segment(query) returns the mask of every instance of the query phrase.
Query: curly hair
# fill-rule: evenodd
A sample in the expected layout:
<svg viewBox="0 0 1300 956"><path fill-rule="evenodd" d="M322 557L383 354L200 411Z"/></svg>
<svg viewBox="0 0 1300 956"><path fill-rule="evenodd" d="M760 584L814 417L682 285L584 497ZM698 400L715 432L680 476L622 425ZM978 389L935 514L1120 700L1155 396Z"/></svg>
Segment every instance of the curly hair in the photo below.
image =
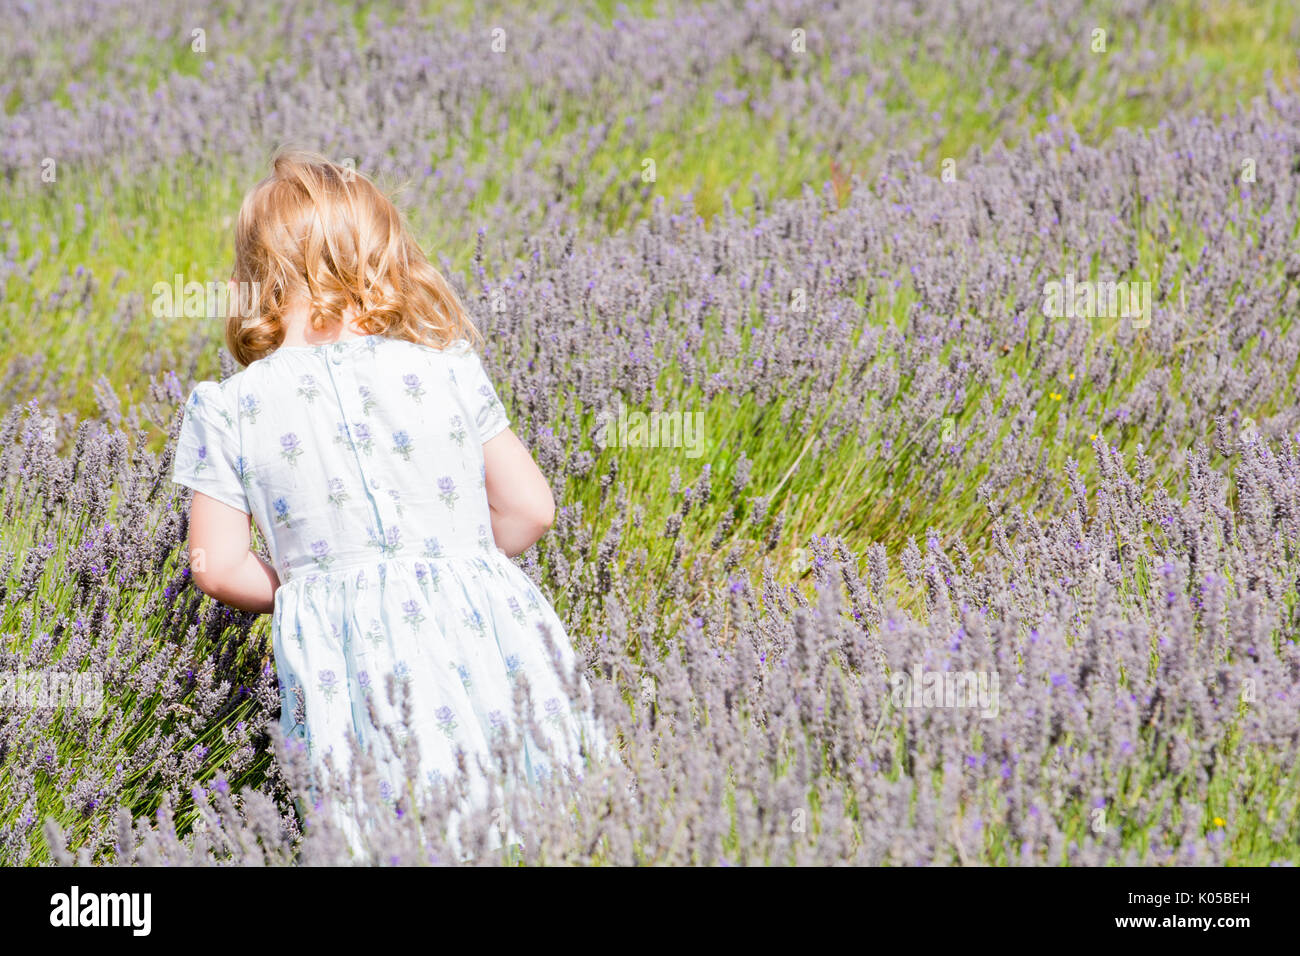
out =
<svg viewBox="0 0 1300 956"><path fill-rule="evenodd" d="M476 344L482 340L455 292L410 235L393 203L364 175L309 151L281 148L272 159L272 172L249 192L241 205L235 231L235 262L231 280L241 289L254 289L248 300L232 298L226 322L226 343L233 357L244 366L275 351L284 341L284 313L294 301L307 301L313 330L342 323L346 312L354 312L356 326L366 334L380 334L442 349L460 338Z"/></svg>

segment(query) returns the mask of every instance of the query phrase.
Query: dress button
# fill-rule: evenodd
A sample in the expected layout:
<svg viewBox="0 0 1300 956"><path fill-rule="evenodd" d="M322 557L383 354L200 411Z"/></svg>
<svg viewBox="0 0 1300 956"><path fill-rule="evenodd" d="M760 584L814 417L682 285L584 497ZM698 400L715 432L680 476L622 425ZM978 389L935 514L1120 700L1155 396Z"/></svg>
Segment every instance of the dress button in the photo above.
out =
<svg viewBox="0 0 1300 956"><path fill-rule="evenodd" d="M342 355L340 350L336 350L331 357L333 363L337 365L342 363L343 359Z"/></svg>
<svg viewBox="0 0 1300 956"><path fill-rule="evenodd" d="M380 484L377 479L373 478L369 482L372 489L379 490Z"/></svg>

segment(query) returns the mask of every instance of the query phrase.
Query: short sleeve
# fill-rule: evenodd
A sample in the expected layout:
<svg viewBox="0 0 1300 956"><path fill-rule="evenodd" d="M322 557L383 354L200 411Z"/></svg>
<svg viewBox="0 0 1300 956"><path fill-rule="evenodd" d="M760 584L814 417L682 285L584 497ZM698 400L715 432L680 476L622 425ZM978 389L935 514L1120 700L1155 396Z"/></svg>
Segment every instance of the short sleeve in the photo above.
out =
<svg viewBox="0 0 1300 956"><path fill-rule="evenodd" d="M472 348L466 347L457 368L457 384L469 409L474 417L481 442L485 443L508 427L509 421L504 407L490 381L478 355Z"/></svg>
<svg viewBox="0 0 1300 956"><path fill-rule="evenodd" d="M224 393L218 382L206 381L197 384L186 402L183 421L177 441L172 480L246 513L250 512L241 478L244 469L235 432L236 420L227 407Z"/></svg>

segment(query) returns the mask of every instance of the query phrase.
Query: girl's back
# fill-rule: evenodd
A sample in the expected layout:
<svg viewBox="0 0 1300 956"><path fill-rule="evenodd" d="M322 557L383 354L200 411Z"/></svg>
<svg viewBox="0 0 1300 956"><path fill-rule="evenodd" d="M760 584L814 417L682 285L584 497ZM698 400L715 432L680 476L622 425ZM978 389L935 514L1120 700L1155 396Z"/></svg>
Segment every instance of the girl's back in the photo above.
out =
<svg viewBox="0 0 1300 956"><path fill-rule="evenodd" d="M368 566L383 558L414 562L420 559L495 557L485 485L482 445L508 426L508 419L475 353L465 343L443 350L374 335L318 346L282 347L220 384L206 382L195 391L193 412L209 427L190 431L177 457L191 454L198 473L206 469L210 480L224 475L224 487L209 485L207 493L250 513L267 539L281 583ZM213 457L228 454L228 467Z"/></svg>

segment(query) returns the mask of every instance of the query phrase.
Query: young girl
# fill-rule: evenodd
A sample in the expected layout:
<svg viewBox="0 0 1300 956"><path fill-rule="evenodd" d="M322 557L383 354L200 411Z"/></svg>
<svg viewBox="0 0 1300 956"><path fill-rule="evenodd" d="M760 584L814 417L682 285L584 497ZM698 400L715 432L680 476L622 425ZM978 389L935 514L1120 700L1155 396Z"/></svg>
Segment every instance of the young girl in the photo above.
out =
<svg viewBox="0 0 1300 956"><path fill-rule="evenodd" d="M246 196L237 218L234 279L240 290L256 289L248 313L230 312L225 341L244 370L221 382L200 382L187 401L175 458L174 481L194 489L190 515L191 574L200 590L234 608L273 613L273 648L281 690L283 731L304 741L322 780L326 753L343 773L349 765L349 733L380 760L381 775L396 794L409 790L401 760L367 716L370 697L383 725L417 736L421 761L419 786L445 786L456 773L458 750L472 773L501 728L524 737L523 765L534 780L557 770L514 719L513 685L525 677L538 723L567 767L581 773L580 742L599 760L606 744L586 712L573 712L539 630L548 626L564 668L571 668L574 654L553 608L509 558L528 549L552 524L554 504L547 482L515 434L470 342L479 338L455 294L405 230L394 207L365 177L312 154L280 152L269 175ZM364 821L377 808L356 806L338 819L355 850ZM389 677L407 681L412 713L408 724L388 699ZM256 524L272 555L269 565L250 549L250 521Z"/></svg>

